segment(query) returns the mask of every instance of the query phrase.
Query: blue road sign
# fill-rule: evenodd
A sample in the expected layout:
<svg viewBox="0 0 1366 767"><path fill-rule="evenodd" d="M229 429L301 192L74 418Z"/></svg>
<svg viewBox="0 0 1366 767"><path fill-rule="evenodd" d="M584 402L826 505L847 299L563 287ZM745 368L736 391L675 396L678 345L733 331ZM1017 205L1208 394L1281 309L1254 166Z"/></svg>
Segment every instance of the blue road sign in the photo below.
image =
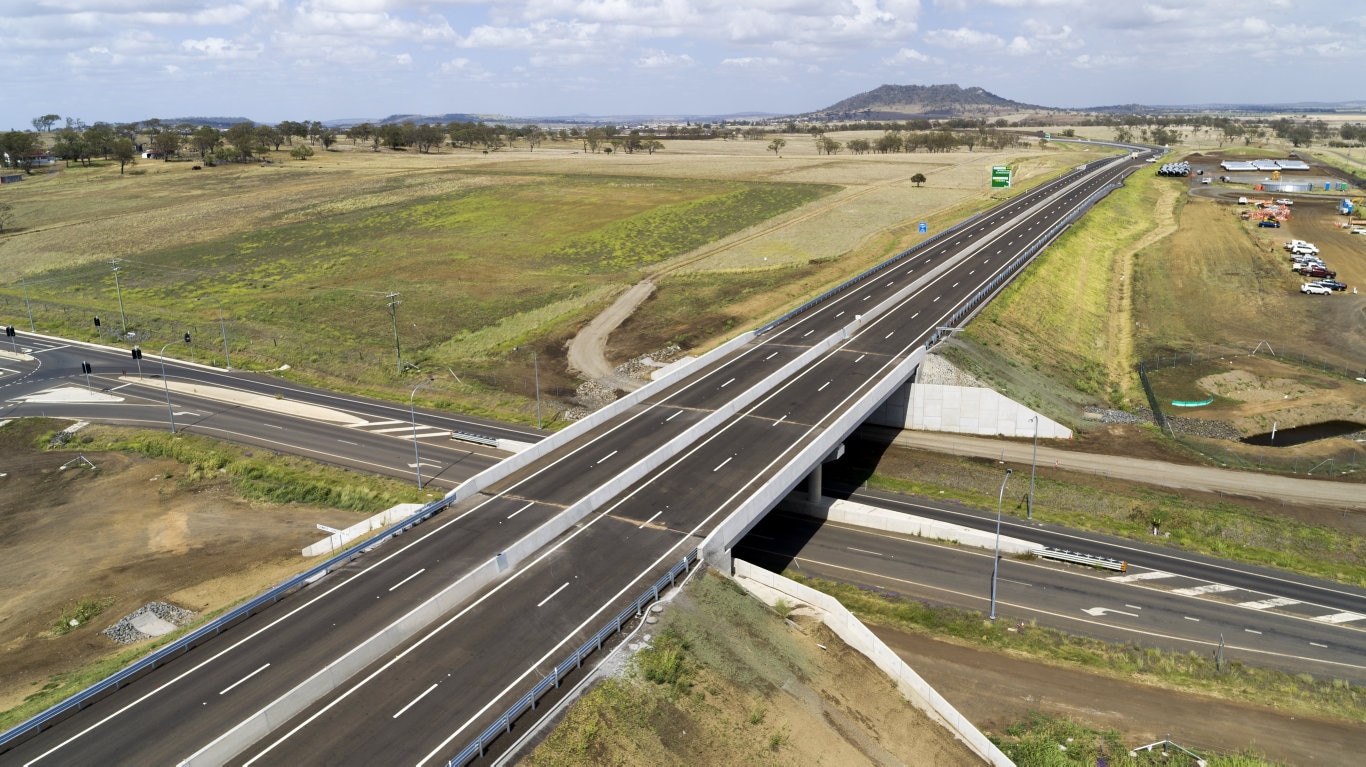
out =
<svg viewBox="0 0 1366 767"><path fill-rule="evenodd" d="M922 234L927 233L928 228L926 222L919 222L918 227L918 232Z"/></svg>

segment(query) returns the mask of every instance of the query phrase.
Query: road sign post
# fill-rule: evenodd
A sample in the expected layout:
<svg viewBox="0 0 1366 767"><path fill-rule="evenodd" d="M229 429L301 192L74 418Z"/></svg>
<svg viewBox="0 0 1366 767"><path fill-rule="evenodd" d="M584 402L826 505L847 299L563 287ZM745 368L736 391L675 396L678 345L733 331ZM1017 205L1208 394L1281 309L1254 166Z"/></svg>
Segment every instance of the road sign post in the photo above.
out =
<svg viewBox="0 0 1366 767"><path fill-rule="evenodd" d="M1010 188L1012 180L1012 172L1010 167L1006 166L993 166L991 172L991 188Z"/></svg>

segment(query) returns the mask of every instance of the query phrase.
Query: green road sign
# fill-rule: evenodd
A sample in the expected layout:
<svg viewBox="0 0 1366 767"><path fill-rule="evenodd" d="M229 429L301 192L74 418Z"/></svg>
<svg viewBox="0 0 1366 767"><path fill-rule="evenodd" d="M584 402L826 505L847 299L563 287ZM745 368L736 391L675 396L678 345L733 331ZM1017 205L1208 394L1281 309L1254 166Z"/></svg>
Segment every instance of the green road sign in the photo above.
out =
<svg viewBox="0 0 1366 767"><path fill-rule="evenodd" d="M991 174L991 188L1011 188L1012 173L1008 166L993 166Z"/></svg>

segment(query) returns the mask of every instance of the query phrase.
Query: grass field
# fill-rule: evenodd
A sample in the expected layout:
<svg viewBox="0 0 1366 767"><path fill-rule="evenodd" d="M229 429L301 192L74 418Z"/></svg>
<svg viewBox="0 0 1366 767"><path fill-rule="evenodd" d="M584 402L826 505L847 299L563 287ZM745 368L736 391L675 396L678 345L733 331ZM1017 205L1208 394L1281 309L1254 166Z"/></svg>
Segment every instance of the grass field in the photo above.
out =
<svg viewBox="0 0 1366 767"><path fill-rule="evenodd" d="M16 226L0 240L0 317L19 328L27 326L26 290L39 332L111 342L126 329L148 350L191 332L194 347L173 344L168 353L222 365L224 335L235 368L272 369L288 364L297 380L392 397L408 390L416 373L399 371L394 332L405 364L459 375L423 393L448 406L508 418L530 418L529 354L509 355L514 345L533 343L541 352L543 391L553 395L574 387L563 365L563 343L621 290L648 274L660 276L660 297L646 306L638 332L613 343L624 357L648 351L658 339L706 345L916 241L915 222L929 221L934 232L988 201L983 189L988 167L1012 161L1024 186L1096 153L1065 149L899 155L819 156L804 139L794 139L781 158L766 150L766 142L673 142L657 154L587 154L554 142L534 152L373 152L344 145L302 163L271 152L273 162L192 169L190 162L142 161L123 176L113 164L58 169L7 189ZM917 172L930 178L922 188L908 181Z"/></svg>

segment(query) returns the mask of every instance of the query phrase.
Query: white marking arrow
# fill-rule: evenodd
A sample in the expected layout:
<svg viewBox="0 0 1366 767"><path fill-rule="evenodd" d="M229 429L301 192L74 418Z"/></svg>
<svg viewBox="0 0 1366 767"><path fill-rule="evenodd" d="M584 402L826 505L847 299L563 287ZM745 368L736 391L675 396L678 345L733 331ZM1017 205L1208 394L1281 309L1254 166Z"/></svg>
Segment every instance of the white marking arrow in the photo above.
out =
<svg viewBox="0 0 1366 767"><path fill-rule="evenodd" d="M1092 616L1097 617L1103 616L1110 613L1132 617L1139 617L1137 614L1124 612L1108 608L1100 607L1086 608L1082 611Z"/></svg>

